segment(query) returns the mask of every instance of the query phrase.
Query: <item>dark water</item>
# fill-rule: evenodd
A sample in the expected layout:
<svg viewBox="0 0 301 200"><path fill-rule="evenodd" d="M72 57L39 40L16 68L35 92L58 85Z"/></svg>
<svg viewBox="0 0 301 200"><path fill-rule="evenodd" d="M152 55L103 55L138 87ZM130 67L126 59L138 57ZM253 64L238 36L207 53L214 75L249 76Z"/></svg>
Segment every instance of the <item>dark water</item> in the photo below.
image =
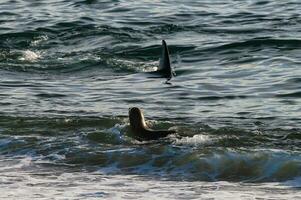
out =
<svg viewBox="0 0 301 200"><path fill-rule="evenodd" d="M270 188L283 184L288 188L269 193L272 189L255 190L251 197L273 194L282 194L277 198L300 198L299 190L301 183L301 106L301 29L300 2L292 0L281 1L259 0L238 1L234 0L200 1L166 1L80 0L74 1L54 0L48 1L14 0L0 2L0 154L3 191L17 191L13 188L21 182L31 189L36 187L30 185L35 176L39 176L40 186L46 184L50 191L56 191L57 183L51 182L57 176L62 177L64 195L73 187L83 192L69 198L85 199L89 197L128 198L132 196L122 190L118 192L129 196L110 196L110 183L103 189L104 193L95 192L91 195L83 185L93 184L98 176L122 182L129 176L138 176L137 182L148 184L168 184L181 186L185 180L188 185L183 185L183 191L189 191L189 183L201 183L211 192L215 183L230 194L239 188L247 194L251 186L234 184L249 183L256 187L268 183ZM140 143L129 136L127 113L131 106L141 107L154 128L172 128L178 130L178 134L161 141ZM167 41L176 75L168 85L164 79L151 78L148 72L158 65L162 38ZM4 193L2 198L22 197L22 190L17 192ZM42 190L29 190L28 199L42 195ZM189 193L174 198L192 198ZM78 181L83 183L73 186L71 181ZM168 198L168 196L159 196L154 191L156 198ZM64 173L77 178L65 178ZM49 196L54 198L59 194L54 192ZM218 198L214 195L203 198ZM230 188L224 183L233 184ZM144 194L138 190L135 194ZM286 192L289 196L280 196ZM200 190L193 190L196 195Z"/></svg>

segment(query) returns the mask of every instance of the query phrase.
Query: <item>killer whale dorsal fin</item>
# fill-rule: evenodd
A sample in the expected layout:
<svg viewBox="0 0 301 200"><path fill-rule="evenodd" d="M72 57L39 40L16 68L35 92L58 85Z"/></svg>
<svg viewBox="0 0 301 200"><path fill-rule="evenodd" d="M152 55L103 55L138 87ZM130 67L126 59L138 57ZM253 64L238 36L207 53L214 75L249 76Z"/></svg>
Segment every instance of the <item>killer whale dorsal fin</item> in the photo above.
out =
<svg viewBox="0 0 301 200"><path fill-rule="evenodd" d="M165 40L162 40L162 51L159 64L159 70L162 70L170 68L170 64L169 51L166 43Z"/></svg>
<svg viewBox="0 0 301 200"><path fill-rule="evenodd" d="M159 72L165 77L169 80L172 78L173 74L172 68L171 68L169 52L168 47L165 41L166 40L162 40L162 50L161 59L160 57L158 72Z"/></svg>

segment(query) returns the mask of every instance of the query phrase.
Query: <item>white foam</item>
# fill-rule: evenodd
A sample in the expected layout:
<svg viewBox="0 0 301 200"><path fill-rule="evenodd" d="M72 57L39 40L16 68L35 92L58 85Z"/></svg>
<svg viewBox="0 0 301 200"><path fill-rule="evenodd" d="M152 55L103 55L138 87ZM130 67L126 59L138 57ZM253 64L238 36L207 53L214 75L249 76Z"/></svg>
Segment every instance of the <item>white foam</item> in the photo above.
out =
<svg viewBox="0 0 301 200"><path fill-rule="evenodd" d="M31 51L29 50L25 50L27 51L23 51L22 54L22 55L19 59L19 60L24 61L28 61L32 62L37 60L37 59L41 58L41 57L40 53Z"/></svg>
<svg viewBox="0 0 301 200"><path fill-rule="evenodd" d="M28 156L25 157L17 159L6 159L6 160L2 158L1 159L2 162L0 166L0 171L5 171L11 169L16 169L21 170L19 169L25 168L31 166L31 165L33 161L32 157Z"/></svg>
<svg viewBox="0 0 301 200"><path fill-rule="evenodd" d="M42 42L48 40L48 36L46 35L42 35L44 36L40 36L36 38L36 39L31 42L31 46L36 46L40 44Z"/></svg>
<svg viewBox="0 0 301 200"><path fill-rule="evenodd" d="M287 186L288 186L296 188L301 188L301 176L297 177L292 180L286 181L281 184Z"/></svg>
<svg viewBox="0 0 301 200"><path fill-rule="evenodd" d="M142 66L142 72L153 72L158 70L158 61L154 61L156 62L141 63L140 62L140 66Z"/></svg>
<svg viewBox="0 0 301 200"><path fill-rule="evenodd" d="M195 135L192 137L184 137L180 139L176 139L175 144L179 145L183 145L196 146L203 145L205 144L212 143L212 141L210 137L206 135L198 134L199 135Z"/></svg>
<svg viewBox="0 0 301 200"><path fill-rule="evenodd" d="M2 182L0 190L0 199L23 199L27 200L35 198L44 199L99 199L101 196L101 199L156 199L160 200L169 199L215 199L220 200L229 199L233 200L248 199L301 199L301 192L293 189L289 187L275 188L274 184L247 184L224 182L199 182L175 181L145 177L129 175L106 175L95 173L67 173L61 172L53 174L40 175L35 172L33 174L19 171L17 172L6 172L1 174Z"/></svg>

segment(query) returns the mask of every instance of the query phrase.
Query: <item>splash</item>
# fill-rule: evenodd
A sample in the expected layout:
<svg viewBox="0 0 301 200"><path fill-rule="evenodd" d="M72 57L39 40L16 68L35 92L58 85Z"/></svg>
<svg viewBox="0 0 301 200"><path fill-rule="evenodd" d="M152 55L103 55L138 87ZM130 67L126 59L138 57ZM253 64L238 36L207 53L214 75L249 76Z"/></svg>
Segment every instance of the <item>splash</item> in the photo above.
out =
<svg viewBox="0 0 301 200"><path fill-rule="evenodd" d="M41 59L41 57L40 53L36 52L38 53L29 50L25 50L27 51L22 52L22 55L19 59L19 60L24 61L34 62L35 61L39 59L40 57Z"/></svg>
<svg viewBox="0 0 301 200"><path fill-rule="evenodd" d="M210 137L206 135L201 135L201 134L199 135L195 135L192 137L184 137L180 139L175 139L177 140L173 143L176 145L180 145L195 146L200 146L206 144L211 144L213 142L211 138Z"/></svg>
<svg viewBox="0 0 301 200"><path fill-rule="evenodd" d="M31 42L31 46L37 46L43 42L48 40L48 36L47 35L43 35L38 37L32 41Z"/></svg>

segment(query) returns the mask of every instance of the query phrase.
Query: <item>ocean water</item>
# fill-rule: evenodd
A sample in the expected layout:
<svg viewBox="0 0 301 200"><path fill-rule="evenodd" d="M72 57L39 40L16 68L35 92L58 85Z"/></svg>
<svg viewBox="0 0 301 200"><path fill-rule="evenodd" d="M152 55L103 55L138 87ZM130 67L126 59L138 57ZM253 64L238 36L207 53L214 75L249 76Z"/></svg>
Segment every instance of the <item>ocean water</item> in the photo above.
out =
<svg viewBox="0 0 301 200"><path fill-rule="evenodd" d="M25 0L1 0L0 6L0 199L176 199L301 199L301 43L301 2L296 0L273 1L269 0L214 0L187 1L147 0L136 1L114 0L43 0L39 1ZM134 106L142 108L149 123L155 129L176 129L178 133L159 141L139 142L129 136L128 108ZM173 67L177 75L167 85L164 78L152 78L148 72L158 66L162 38L168 43Z"/></svg>

